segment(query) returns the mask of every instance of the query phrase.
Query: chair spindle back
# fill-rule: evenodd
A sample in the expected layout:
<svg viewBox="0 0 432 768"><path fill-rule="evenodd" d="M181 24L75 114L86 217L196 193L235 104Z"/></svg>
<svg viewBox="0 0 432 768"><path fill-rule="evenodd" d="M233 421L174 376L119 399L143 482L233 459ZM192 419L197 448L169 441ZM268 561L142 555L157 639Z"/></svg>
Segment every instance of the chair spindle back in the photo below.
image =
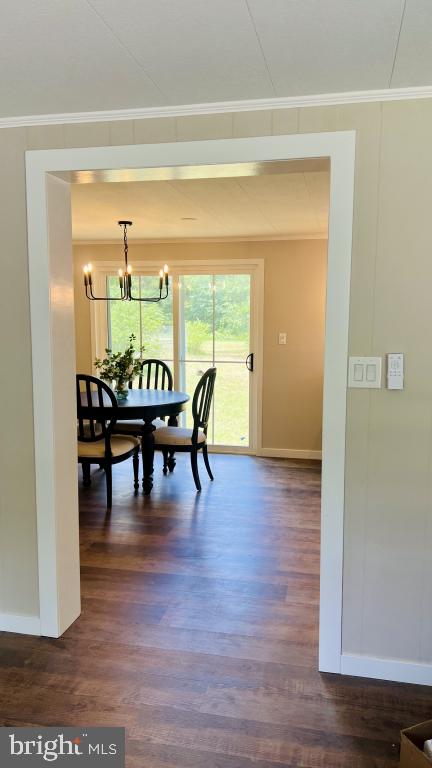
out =
<svg viewBox="0 0 432 768"><path fill-rule="evenodd" d="M158 359L147 359L142 362L138 383L138 388L140 389L173 390L173 377L170 369L166 363ZM133 383L129 381L129 388L132 388Z"/></svg>
<svg viewBox="0 0 432 768"><path fill-rule="evenodd" d="M76 374L77 413L78 427L78 440L85 442L92 442L107 438L111 433L116 421L116 415L106 419L101 410L106 406L113 406L117 409L117 401L113 391L106 383L96 377L85 374Z"/></svg>
<svg viewBox="0 0 432 768"><path fill-rule="evenodd" d="M206 435L209 421L210 412L213 395L217 369L215 368L209 368L202 376L195 389L192 404L192 413L194 422L192 442L197 442L198 430L201 428Z"/></svg>

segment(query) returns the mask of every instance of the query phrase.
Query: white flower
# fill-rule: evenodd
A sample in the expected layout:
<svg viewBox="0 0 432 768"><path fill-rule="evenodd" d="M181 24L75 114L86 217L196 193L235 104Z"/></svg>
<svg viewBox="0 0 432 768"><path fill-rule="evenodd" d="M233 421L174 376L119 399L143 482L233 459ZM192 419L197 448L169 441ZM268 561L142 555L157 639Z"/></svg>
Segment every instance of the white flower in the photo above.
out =
<svg viewBox="0 0 432 768"><path fill-rule="evenodd" d="M134 367L132 363L127 369L127 374L130 375L132 374Z"/></svg>

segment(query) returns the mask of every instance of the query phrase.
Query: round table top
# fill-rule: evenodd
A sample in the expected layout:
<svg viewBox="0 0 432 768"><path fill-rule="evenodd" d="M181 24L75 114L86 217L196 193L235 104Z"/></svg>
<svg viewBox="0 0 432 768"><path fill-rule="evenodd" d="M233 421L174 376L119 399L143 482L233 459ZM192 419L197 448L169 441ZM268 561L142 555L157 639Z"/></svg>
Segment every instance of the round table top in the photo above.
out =
<svg viewBox="0 0 432 768"><path fill-rule="evenodd" d="M118 419L142 419L146 421L151 421L159 416L167 416L177 414L184 410L189 399L189 395L185 393L173 390L139 389L130 389L126 399L117 401L116 413ZM108 416L114 409L109 399L104 397L104 413ZM97 409L97 393L92 393L93 407L93 414L96 415Z"/></svg>

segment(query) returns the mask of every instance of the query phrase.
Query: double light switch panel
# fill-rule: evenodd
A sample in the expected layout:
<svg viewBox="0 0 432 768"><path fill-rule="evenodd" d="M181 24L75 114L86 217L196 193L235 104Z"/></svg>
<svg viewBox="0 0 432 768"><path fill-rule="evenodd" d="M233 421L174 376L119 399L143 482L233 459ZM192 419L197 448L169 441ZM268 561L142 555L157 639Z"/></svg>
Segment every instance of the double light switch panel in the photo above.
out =
<svg viewBox="0 0 432 768"><path fill-rule="evenodd" d="M349 359L348 386L352 388L381 388L381 373L382 361L381 357L357 357L351 356Z"/></svg>

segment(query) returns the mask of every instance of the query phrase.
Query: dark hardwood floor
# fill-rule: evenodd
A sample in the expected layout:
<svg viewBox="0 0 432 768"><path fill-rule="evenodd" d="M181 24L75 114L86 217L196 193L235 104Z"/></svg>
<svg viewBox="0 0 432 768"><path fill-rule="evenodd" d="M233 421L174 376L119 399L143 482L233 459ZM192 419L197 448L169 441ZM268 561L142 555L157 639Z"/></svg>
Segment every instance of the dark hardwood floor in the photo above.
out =
<svg viewBox="0 0 432 768"><path fill-rule="evenodd" d="M152 498L133 497L132 467L128 462L114 467L114 495L111 516L104 512L105 484L102 472L94 472L92 488L81 489L82 615L60 640L0 634L0 720L3 725L124 725L127 729L128 768L281 768L286 765L307 768L381 768L398 765L399 729L432 717L431 689L319 674L317 668L320 466L252 457L211 456L216 480L212 485L202 471L203 493L196 495L187 455L179 455L175 475L163 478L159 454Z"/></svg>

